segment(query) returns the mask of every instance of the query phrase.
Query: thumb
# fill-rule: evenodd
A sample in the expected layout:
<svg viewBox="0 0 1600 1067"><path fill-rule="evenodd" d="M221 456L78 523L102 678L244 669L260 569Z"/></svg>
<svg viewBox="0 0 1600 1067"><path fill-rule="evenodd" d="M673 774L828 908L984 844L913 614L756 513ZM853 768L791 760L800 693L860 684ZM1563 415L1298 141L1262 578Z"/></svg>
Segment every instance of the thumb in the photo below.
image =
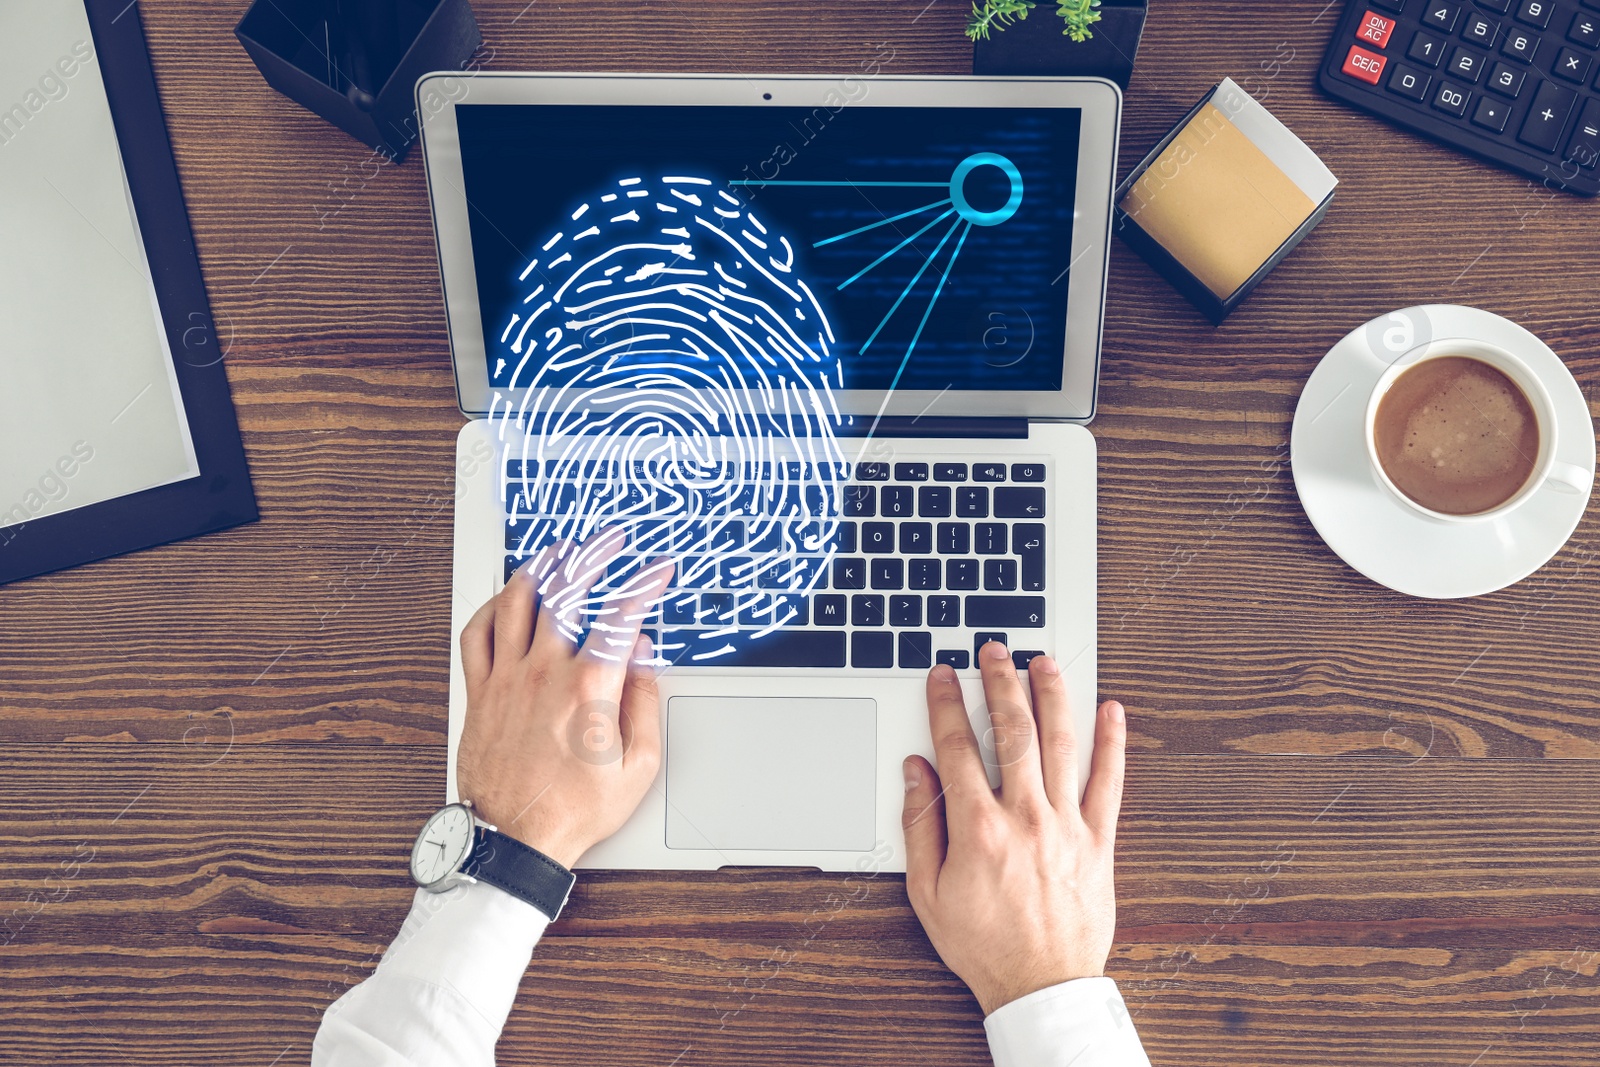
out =
<svg viewBox="0 0 1600 1067"><path fill-rule="evenodd" d="M914 909L920 913L924 904L931 901L947 851L947 836L942 784L930 763L921 756L911 755L903 763L906 787L902 820L905 842L907 874L907 891Z"/></svg>

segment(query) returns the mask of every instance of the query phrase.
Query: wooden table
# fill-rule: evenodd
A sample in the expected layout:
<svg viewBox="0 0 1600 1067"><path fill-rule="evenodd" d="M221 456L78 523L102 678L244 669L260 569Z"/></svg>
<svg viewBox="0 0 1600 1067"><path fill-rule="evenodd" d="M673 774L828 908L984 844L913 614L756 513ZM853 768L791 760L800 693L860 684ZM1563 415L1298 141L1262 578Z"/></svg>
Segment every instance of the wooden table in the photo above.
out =
<svg viewBox="0 0 1600 1067"><path fill-rule="evenodd" d="M1120 243L1113 250L1100 418L1100 684L1130 708L1134 747L1119 852L1120 931L1110 965L1157 1065L1593 1065L1600 1026L1600 615L1595 514L1545 570L1504 592L1463 602L1424 602L1387 591L1349 570L1318 538L1298 505L1286 456L1291 411L1313 364L1347 329L1389 309L1431 301L1471 303L1524 323L1560 352L1592 400L1600 380L1598 204L1550 193L1324 101L1312 83L1336 13L1317 4L1156 2L1126 103L1124 169L1223 74L1242 82L1322 155L1343 181L1331 215L1220 330L1210 327ZM142 10L262 511L260 524L0 588L0 708L8 740L0 831L0 910L11 916L0 997L0 1061L22 1064L303 1064L324 1007L367 974L407 910L409 841L444 793L453 436L459 428L420 155L393 166L265 86L230 32L245 4L146 0ZM537 953L500 1049L503 1064L986 1064L979 1010L926 944L895 875L856 884L814 872L750 870L698 875L587 875ZM890 75L968 71L961 0L525 3L476 0L492 69L851 71L876 56Z"/></svg>

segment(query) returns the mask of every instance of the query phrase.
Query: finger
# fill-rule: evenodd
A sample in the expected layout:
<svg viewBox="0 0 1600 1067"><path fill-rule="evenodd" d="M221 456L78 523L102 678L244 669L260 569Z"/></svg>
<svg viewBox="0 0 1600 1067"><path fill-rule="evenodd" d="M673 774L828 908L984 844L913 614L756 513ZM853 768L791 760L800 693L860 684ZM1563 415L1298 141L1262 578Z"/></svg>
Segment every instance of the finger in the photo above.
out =
<svg viewBox="0 0 1600 1067"><path fill-rule="evenodd" d="M661 733L658 689L656 682L656 673L652 665L655 655L649 635L640 634L632 654L628 659L620 706L620 729L624 752L624 766L630 769L637 767L640 774L653 778L659 766L661 753Z"/></svg>
<svg viewBox="0 0 1600 1067"><path fill-rule="evenodd" d="M558 545L557 559L540 586L540 606L531 651L535 657L554 659L576 655L576 638L585 627L587 620L582 610L590 599L592 586L604 576L606 566L622 549L626 539L620 529L612 527L581 543L563 542Z"/></svg>
<svg viewBox="0 0 1600 1067"><path fill-rule="evenodd" d="M469 692L474 691L487 681L493 665L494 623L497 599L492 597L479 608L464 627L459 638L464 674Z"/></svg>
<svg viewBox="0 0 1600 1067"><path fill-rule="evenodd" d="M948 823L953 834L959 838L966 818L995 806L995 798L989 786L978 743L970 724L961 691L954 670L947 665L939 664L928 673L927 690L931 730L939 774L943 785Z"/></svg>
<svg viewBox="0 0 1600 1067"><path fill-rule="evenodd" d="M1006 647L999 642L989 641L979 651L978 657L1001 781L1001 802L1014 804L1043 801L1044 793L1033 713L1030 709L1026 691Z"/></svg>
<svg viewBox="0 0 1600 1067"><path fill-rule="evenodd" d="M620 679L638 640L644 620L660 601L673 574L674 562L666 557L657 557L646 562L609 596L591 623L589 635L582 648L582 656L608 668Z"/></svg>
<svg viewBox="0 0 1600 1067"><path fill-rule="evenodd" d="M1076 738L1063 676L1053 658L1040 655L1029 663L1028 675L1032 689L1044 788L1051 805L1062 813L1078 811L1079 780Z"/></svg>
<svg viewBox="0 0 1600 1067"><path fill-rule="evenodd" d="M903 766L906 788L902 820L905 842L908 895L916 909L932 900L948 848L942 783L931 764L921 756L913 755L905 760Z"/></svg>
<svg viewBox="0 0 1600 1067"><path fill-rule="evenodd" d="M493 614L493 654L496 659L508 662L521 658L528 653L533 632L537 603L536 578L541 561L539 556L517 569L496 598L498 603Z"/></svg>
<svg viewBox="0 0 1600 1067"><path fill-rule="evenodd" d="M1126 736L1125 710L1119 702L1107 701L1098 708L1090 774L1082 807L1083 816L1090 829L1108 843L1114 841L1124 783Z"/></svg>

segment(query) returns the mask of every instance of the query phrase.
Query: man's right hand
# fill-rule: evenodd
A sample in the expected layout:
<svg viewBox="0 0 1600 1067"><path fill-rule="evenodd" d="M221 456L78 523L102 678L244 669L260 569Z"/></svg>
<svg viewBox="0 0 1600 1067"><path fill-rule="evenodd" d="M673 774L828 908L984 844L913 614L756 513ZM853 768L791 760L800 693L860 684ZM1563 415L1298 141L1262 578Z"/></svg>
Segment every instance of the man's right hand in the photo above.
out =
<svg viewBox="0 0 1600 1067"><path fill-rule="evenodd" d="M1080 805L1075 739L1063 679L1056 664L1046 656L1033 659L1026 674L1032 690L1032 712L1023 682L1003 645L991 641L978 655L1000 769L1001 788L991 789L954 670L941 664L930 672L926 690L939 773L920 755L905 760L906 790L903 821L907 854L907 889L913 907L941 958L971 989L986 1015L1029 993L1072 979L1102 975L1115 930L1113 847L1123 779L1126 730L1122 706L1112 700L1099 707L1088 789Z"/></svg>

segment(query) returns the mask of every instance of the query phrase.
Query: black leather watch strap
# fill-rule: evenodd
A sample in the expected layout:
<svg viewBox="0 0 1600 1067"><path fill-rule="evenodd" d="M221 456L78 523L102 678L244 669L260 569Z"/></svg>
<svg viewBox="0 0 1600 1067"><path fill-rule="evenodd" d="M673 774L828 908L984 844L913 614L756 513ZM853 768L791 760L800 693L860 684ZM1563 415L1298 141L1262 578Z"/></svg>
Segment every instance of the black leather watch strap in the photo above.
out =
<svg viewBox="0 0 1600 1067"><path fill-rule="evenodd" d="M560 914L576 878L570 870L536 850L505 834L479 825L472 853L461 869L463 873L493 885L531 904L553 921Z"/></svg>

